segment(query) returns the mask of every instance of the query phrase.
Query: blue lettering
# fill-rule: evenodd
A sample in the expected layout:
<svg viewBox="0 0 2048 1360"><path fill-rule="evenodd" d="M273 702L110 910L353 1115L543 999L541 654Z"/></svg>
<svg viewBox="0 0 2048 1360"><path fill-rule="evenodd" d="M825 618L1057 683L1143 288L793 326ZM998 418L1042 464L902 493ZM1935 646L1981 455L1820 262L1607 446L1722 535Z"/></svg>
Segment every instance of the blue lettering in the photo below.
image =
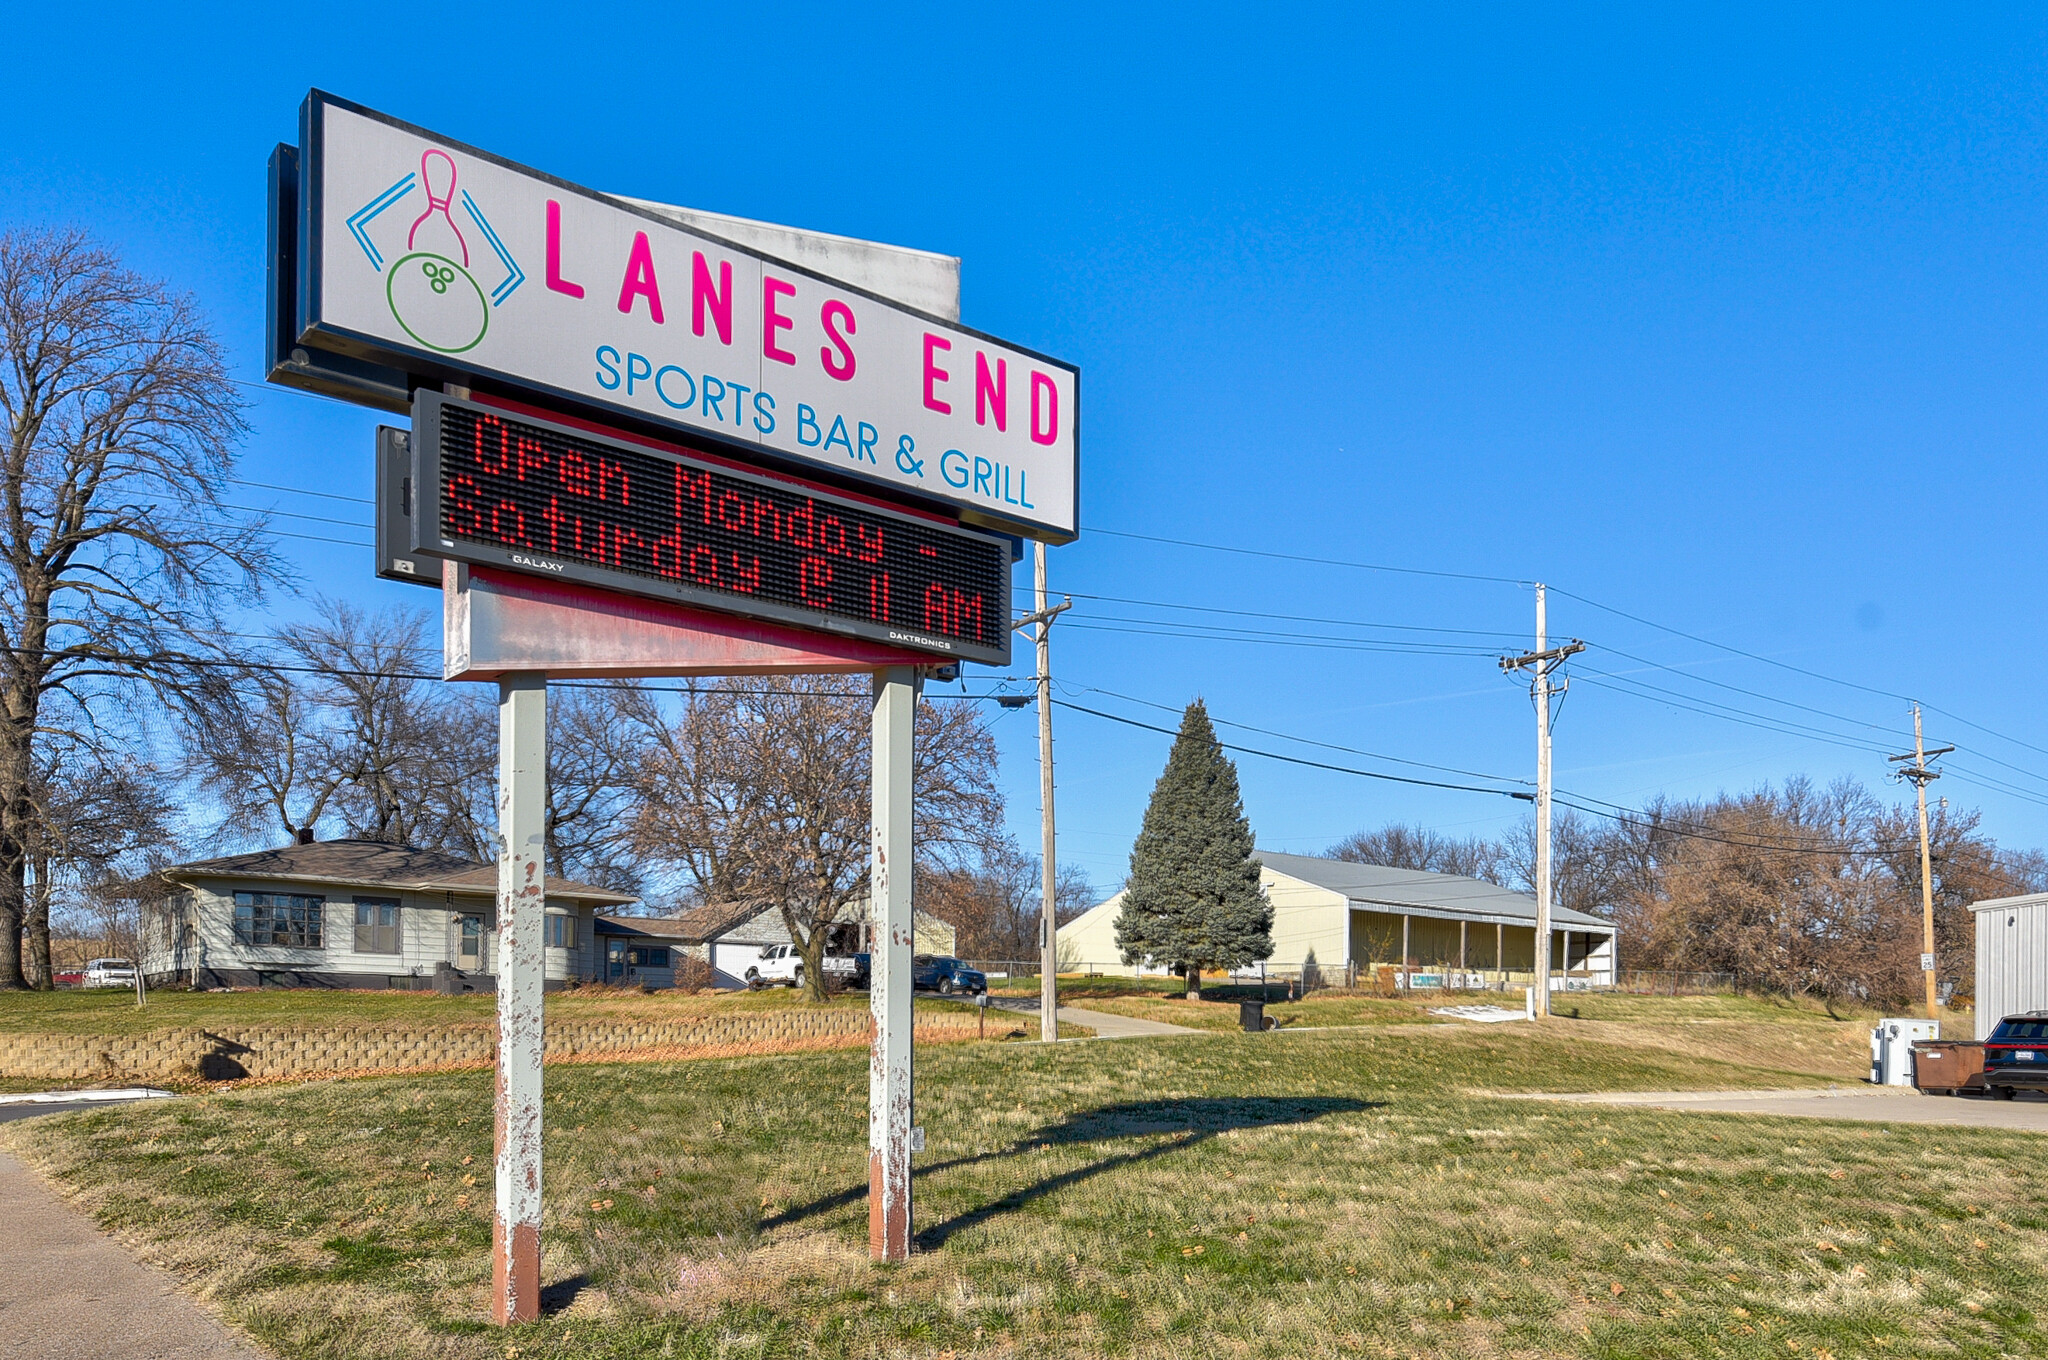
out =
<svg viewBox="0 0 2048 1360"><path fill-rule="evenodd" d="M1028 500L1027 483L1027 475L1025 470L1021 469L1018 472L1018 503L1022 508L1035 509L1034 505Z"/></svg>
<svg viewBox="0 0 2048 1360"><path fill-rule="evenodd" d="M690 374L676 365L665 365L654 373L653 381L658 398L671 408L681 410L688 410L694 404L696 396L696 385ZM665 377L670 374L677 374L689 387L689 395L678 401L668 395L663 386Z"/></svg>
<svg viewBox="0 0 2048 1360"><path fill-rule="evenodd" d="M863 420L858 425L858 449L856 457L863 456L871 463L878 463L874 450L879 436L878 429Z"/></svg>
<svg viewBox="0 0 2048 1360"><path fill-rule="evenodd" d="M807 447L816 447L820 442L822 433L817 421L817 414L811 406L800 403L798 407L797 424L797 439L800 444Z"/></svg>
<svg viewBox="0 0 2048 1360"><path fill-rule="evenodd" d="M763 434L772 434L775 428L774 408L775 404L772 395L765 392L756 392L754 396L755 415L754 424L757 431Z"/></svg>
<svg viewBox="0 0 2048 1360"><path fill-rule="evenodd" d="M957 489L966 489L969 480L966 455L956 449L948 449L942 454L941 461L942 475L947 484ZM958 460L957 467L952 460Z"/></svg>
<svg viewBox="0 0 2048 1360"><path fill-rule="evenodd" d="M706 414L722 422L723 418L722 401L726 392L726 383L708 374L701 381L702 397L702 408ZM713 390L715 384L717 389L715 394Z"/></svg>
<svg viewBox="0 0 2048 1360"><path fill-rule="evenodd" d="M843 416L835 415L834 423L823 442L823 447L828 449L836 443L846 450L850 458L856 456L848 436Z"/></svg>
<svg viewBox="0 0 2048 1360"><path fill-rule="evenodd" d="M637 353L629 352L626 357L626 393L629 398L633 395L636 382L645 380L652 376L653 368L650 360Z"/></svg>
<svg viewBox="0 0 2048 1360"><path fill-rule="evenodd" d="M617 389L621 380L617 368L621 356L613 346L605 345L596 349L596 357L599 367L595 377L600 386L609 391Z"/></svg>
<svg viewBox="0 0 2048 1360"><path fill-rule="evenodd" d="M736 427L744 424L744 395L753 390L749 387L737 384L728 384L729 391L733 394L735 410L734 418Z"/></svg>
<svg viewBox="0 0 2048 1360"><path fill-rule="evenodd" d="M976 456L973 461L974 465L974 491L980 495L993 495L989 483L995 467L986 457Z"/></svg>

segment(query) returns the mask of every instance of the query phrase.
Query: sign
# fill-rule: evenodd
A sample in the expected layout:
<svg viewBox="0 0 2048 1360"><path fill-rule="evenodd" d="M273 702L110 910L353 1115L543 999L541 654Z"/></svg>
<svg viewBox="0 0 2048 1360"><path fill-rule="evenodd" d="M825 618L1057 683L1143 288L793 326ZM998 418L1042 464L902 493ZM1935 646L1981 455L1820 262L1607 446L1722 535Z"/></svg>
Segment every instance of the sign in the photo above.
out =
<svg viewBox="0 0 2048 1360"><path fill-rule="evenodd" d="M1062 363L318 92L303 107L292 343L419 375L508 384L543 396L678 429L948 507L963 517L1053 542L1071 541L1078 529L1078 369Z"/></svg>
<svg viewBox="0 0 2048 1360"><path fill-rule="evenodd" d="M1921 961L1920 965L1922 972L1932 972L1936 970L1935 957L1932 953L1922 953L1920 957Z"/></svg>
<svg viewBox="0 0 2048 1360"><path fill-rule="evenodd" d="M1002 538L729 466L679 450L634 443L423 390L415 395L411 519L414 552L872 639L939 656L1007 666L1010 655L1010 544Z"/></svg>

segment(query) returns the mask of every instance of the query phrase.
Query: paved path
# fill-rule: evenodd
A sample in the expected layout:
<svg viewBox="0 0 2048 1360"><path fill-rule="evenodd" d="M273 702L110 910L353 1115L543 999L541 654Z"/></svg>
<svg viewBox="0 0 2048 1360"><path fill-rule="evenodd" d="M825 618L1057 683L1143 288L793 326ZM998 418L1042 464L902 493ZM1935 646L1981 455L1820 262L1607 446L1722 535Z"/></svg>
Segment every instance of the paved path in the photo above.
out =
<svg viewBox="0 0 2048 1360"><path fill-rule="evenodd" d="M6 1224L5 1279L0 1285L0 1357L42 1360L264 1360L265 1353L236 1338L179 1291L171 1275L141 1264L79 1213L65 1205L20 1163L0 1152L0 1224Z"/></svg>
<svg viewBox="0 0 2048 1360"><path fill-rule="evenodd" d="M1630 1092L1517 1096L1513 1098L1649 1107L1665 1110L1808 1117L1858 1121L1996 1128L2048 1133L2048 1098L2024 1093L2009 1102L1987 1098L1926 1096L1910 1089L1863 1087L1812 1091L1739 1091L1638 1093Z"/></svg>
<svg viewBox="0 0 2048 1360"><path fill-rule="evenodd" d="M1207 1031L1156 1021L1062 1005L1057 1012L1059 1021L1092 1028L1097 1038L1120 1038L1199 1034ZM1037 998L991 998L991 1008L1038 1017L1041 1007Z"/></svg>

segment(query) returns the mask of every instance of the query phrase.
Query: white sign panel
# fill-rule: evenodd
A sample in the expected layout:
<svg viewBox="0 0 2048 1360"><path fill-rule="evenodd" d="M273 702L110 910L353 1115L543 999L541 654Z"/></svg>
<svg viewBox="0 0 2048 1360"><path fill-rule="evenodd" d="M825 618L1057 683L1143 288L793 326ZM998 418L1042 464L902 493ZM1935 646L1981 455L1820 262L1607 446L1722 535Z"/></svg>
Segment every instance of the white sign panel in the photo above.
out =
<svg viewBox="0 0 2048 1360"><path fill-rule="evenodd" d="M434 371L478 375L762 449L956 507L1033 536L1064 542L1077 534L1078 369L961 327L316 92L304 111L300 305L301 343Z"/></svg>

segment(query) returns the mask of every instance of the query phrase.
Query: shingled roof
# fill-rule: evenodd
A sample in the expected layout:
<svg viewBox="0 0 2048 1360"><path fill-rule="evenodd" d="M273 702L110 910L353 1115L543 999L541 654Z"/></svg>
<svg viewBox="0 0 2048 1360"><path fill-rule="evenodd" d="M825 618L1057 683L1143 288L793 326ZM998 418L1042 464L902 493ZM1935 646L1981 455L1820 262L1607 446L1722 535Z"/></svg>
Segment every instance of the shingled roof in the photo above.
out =
<svg viewBox="0 0 2048 1360"><path fill-rule="evenodd" d="M360 839L340 839L299 844L173 866L162 871L161 877L175 882L201 877L247 878L407 889L418 891L495 892L498 867L441 851ZM578 899L598 905L622 905L637 900L635 896L552 876L546 879L546 891L553 896Z"/></svg>

